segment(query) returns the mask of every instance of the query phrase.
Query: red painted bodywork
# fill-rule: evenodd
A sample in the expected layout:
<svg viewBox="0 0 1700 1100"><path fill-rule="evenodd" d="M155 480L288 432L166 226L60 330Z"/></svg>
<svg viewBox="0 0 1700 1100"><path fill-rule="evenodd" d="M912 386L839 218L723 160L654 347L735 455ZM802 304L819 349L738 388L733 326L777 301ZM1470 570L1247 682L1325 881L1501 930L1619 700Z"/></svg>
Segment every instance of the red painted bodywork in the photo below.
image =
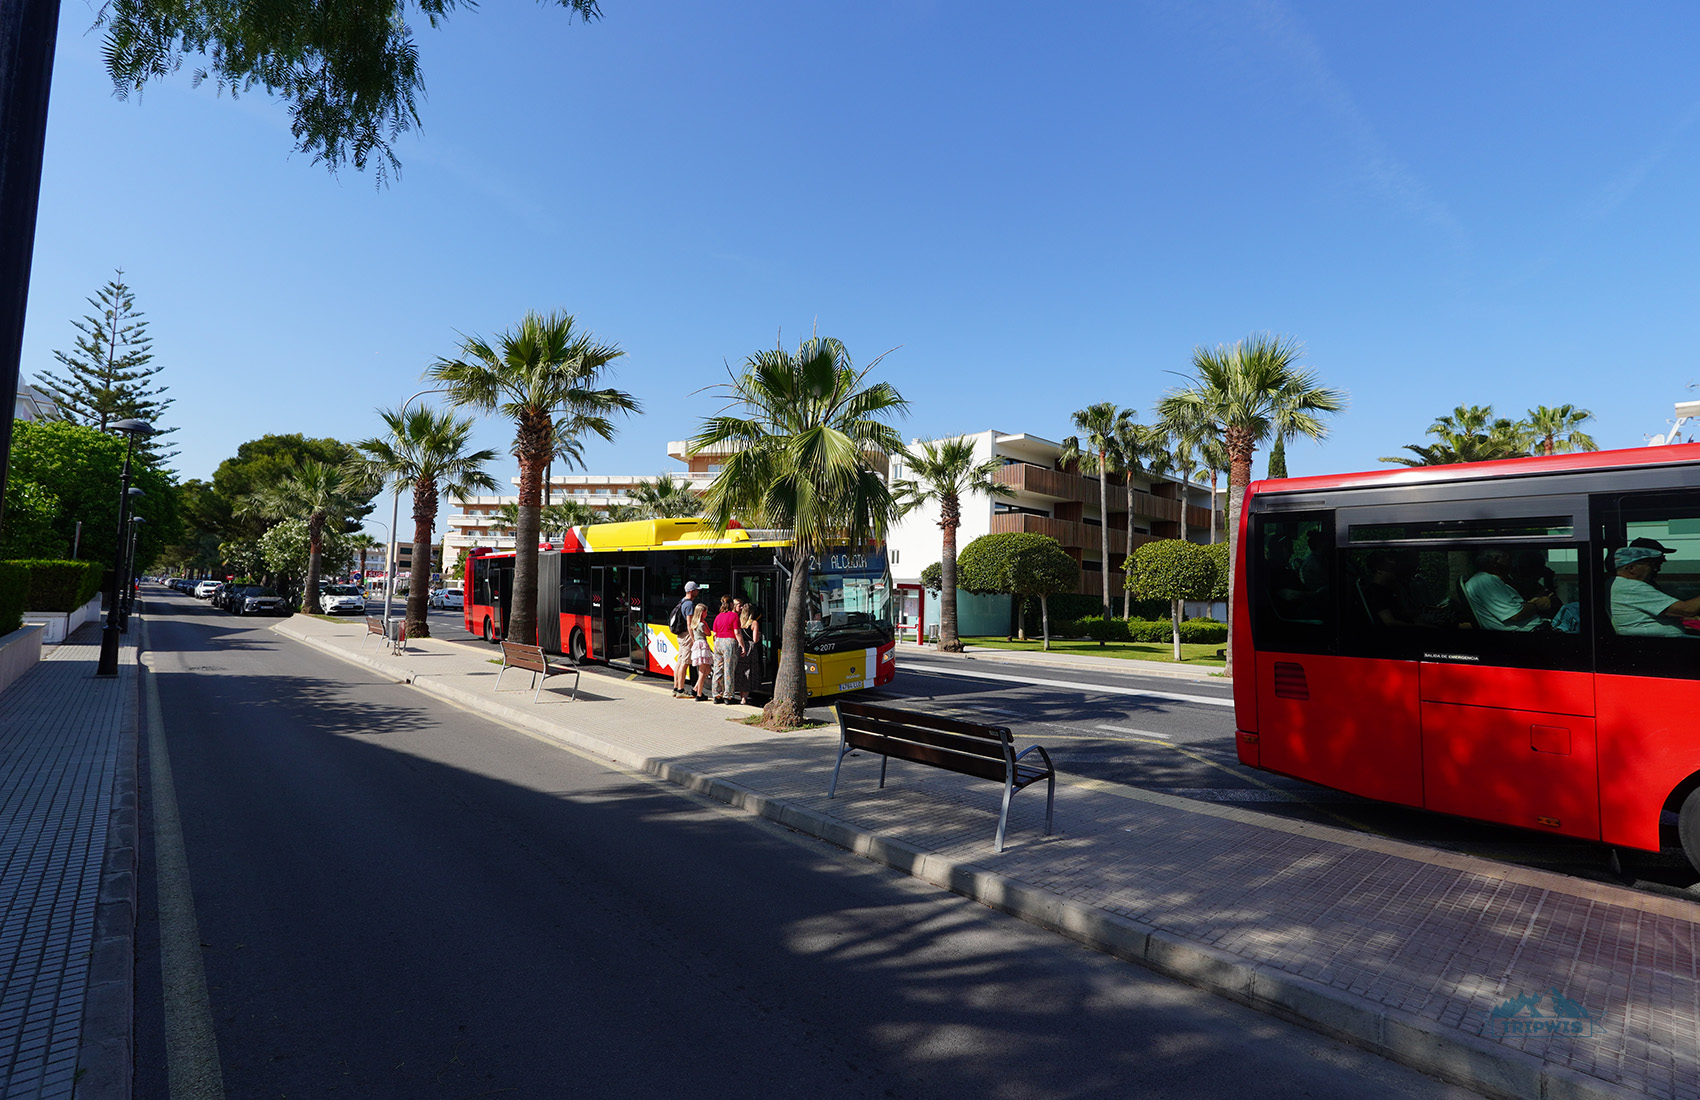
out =
<svg viewBox="0 0 1700 1100"><path fill-rule="evenodd" d="M1292 495L1346 488L1428 484L1531 474L1700 463L1700 443L1253 483L1240 511L1233 608L1236 742L1241 763L1381 800L1637 849L1659 850L1661 810L1700 765L1700 681L1433 662L1258 652L1253 645L1246 581L1250 503L1263 491Z"/></svg>

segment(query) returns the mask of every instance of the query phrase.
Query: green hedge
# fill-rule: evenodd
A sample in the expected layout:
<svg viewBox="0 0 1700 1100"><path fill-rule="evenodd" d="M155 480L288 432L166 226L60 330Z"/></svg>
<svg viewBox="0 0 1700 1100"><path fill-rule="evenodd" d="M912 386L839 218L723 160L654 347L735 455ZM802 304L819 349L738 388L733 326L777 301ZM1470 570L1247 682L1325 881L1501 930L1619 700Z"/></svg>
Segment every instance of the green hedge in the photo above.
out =
<svg viewBox="0 0 1700 1100"><path fill-rule="evenodd" d="M1048 598L1049 615L1053 636L1079 636L1080 631L1063 631L1061 627L1068 626L1086 618L1101 616L1103 607L1101 598L1094 595L1069 593L1054 595ZM1132 602L1132 614L1137 619L1151 619L1166 618L1168 614L1168 601L1161 599L1141 600L1137 599ZM1041 627L1041 609L1037 598L1028 600L1022 620L1028 636L1036 636ZM1112 601L1112 611L1119 614L1124 603L1119 592Z"/></svg>
<svg viewBox="0 0 1700 1100"><path fill-rule="evenodd" d="M29 574L19 563L0 562L0 635L6 635L20 627L25 608L25 597Z"/></svg>
<svg viewBox="0 0 1700 1100"><path fill-rule="evenodd" d="M1064 636L1084 637L1101 642L1172 642L1172 624L1167 620L1127 620L1090 617L1067 624L1071 629ZM1223 643L1227 637L1227 624L1210 619L1191 619L1181 622L1181 642L1190 644Z"/></svg>
<svg viewBox="0 0 1700 1100"><path fill-rule="evenodd" d="M101 591L105 569L100 563L41 559L27 559L8 563L22 568L26 574L23 596L25 610L35 612L69 612L81 607Z"/></svg>

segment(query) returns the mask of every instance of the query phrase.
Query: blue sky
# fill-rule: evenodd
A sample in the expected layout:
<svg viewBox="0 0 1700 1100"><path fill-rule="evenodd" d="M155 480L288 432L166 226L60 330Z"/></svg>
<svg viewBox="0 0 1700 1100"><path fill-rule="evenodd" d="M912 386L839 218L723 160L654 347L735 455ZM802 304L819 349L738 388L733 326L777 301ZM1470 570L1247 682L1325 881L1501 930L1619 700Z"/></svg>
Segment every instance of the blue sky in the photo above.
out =
<svg viewBox="0 0 1700 1100"><path fill-rule="evenodd" d="M606 0L601 23L570 23L563 10L506 0L417 29L429 87L422 128L397 143L404 170L387 189L351 169L335 178L292 149L285 110L259 92L223 99L183 74L124 102L112 97L89 4L66 4L62 16L23 365L27 381L71 345L84 302L122 265L152 328L185 477L205 477L243 441L273 431L355 439L377 433L376 407L397 405L463 333L493 336L531 310L563 310L624 351L613 380L645 404L612 444L588 448L590 473L650 473L679 468L664 452L720 407L710 388L750 352L818 330L844 339L858 362L895 348L876 371L912 401L907 437L996 429L1062 438L1073 410L1104 400L1149 412L1195 348L1270 330L1305 342L1308 366L1352 397L1326 445L1291 448L1293 474L1372 468L1460 402L1491 404L1504 415L1566 401L1592 410L1601 446L1641 446L1700 379L1693 342L1700 234L1700 21L1682 4L1274 2L1033 4L914 2L716 4ZM492 418L479 433L512 477L511 427Z"/></svg>

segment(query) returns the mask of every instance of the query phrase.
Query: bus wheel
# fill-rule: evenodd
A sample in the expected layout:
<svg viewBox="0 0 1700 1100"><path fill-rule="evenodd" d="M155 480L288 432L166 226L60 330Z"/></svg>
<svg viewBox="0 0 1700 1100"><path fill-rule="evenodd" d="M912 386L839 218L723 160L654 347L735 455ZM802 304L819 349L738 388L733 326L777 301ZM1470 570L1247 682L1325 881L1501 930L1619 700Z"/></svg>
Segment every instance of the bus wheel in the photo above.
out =
<svg viewBox="0 0 1700 1100"><path fill-rule="evenodd" d="M1700 787L1689 793L1682 804L1679 813L1679 834L1683 852L1696 871L1700 871Z"/></svg>
<svg viewBox="0 0 1700 1100"><path fill-rule="evenodd" d="M569 654L574 661L584 661L587 649L582 629L576 628L572 632L569 642Z"/></svg>
<svg viewBox="0 0 1700 1100"><path fill-rule="evenodd" d="M487 643L493 643L491 621L487 616L483 621L482 628L482 640Z"/></svg>

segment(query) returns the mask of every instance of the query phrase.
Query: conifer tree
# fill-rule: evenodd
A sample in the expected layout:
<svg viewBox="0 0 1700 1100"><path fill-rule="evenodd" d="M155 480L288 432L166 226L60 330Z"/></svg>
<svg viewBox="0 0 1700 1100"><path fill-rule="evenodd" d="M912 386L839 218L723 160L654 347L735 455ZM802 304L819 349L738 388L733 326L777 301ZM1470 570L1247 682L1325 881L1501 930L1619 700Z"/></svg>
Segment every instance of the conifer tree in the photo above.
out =
<svg viewBox="0 0 1700 1100"><path fill-rule="evenodd" d="M122 268L93 298L86 299L96 312L72 322L78 334L73 352L54 351L54 356L67 372L63 375L44 373L38 382L55 400L68 419L105 431L112 422L129 418L142 419L156 426L152 438L137 441L137 454L152 465L162 465L178 452L161 452L159 439L177 429L159 427L157 423L174 401L163 396L167 389L150 381L163 368L150 365L153 356L147 320L135 307L133 292L125 282Z"/></svg>

